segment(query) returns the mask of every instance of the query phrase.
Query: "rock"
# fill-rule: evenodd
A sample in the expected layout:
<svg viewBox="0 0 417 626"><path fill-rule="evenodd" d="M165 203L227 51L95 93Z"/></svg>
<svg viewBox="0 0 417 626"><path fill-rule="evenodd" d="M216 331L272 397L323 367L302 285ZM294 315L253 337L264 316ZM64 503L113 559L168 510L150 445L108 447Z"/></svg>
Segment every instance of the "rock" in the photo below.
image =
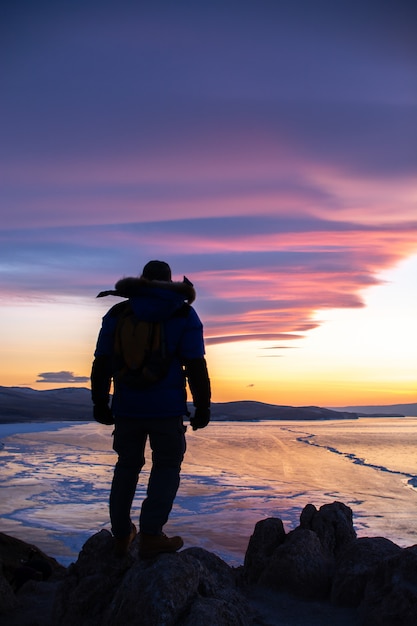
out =
<svg viewBox="0 0 417 626"><path fill-rule="evenodd" d="M179 621L181 626L223 625L226 626L248 626L252 624L253 620L250 616L246 603L242 605L241 600L241 595L235 592L229 592L227 600L223 600L218 598L198 598L192 605L187 615Z"/></svg>
<svg viewBox="0 0 417 626"><path fill-rule="evenodd" d="M308 504L303 510L300 517L300 526L286 536L281 520L273 518L259 522L255 527L254 533L250 539L244 562L244 579L250 583L259 583L277 590L284 589L306 598L324 598L329 594L336 555L356 537L353 525L352 510L341 502L335 502L322 506L319 510L312 504Z"/></svg>
<svg viewBox="0 0 417 626"><path fill-rule="evenodd" d="M359 608L364 626L391 626L395 624L403 626L415 626L417 622L417 545L409 548L402 549L400 553L382 561L375 570L366 586L363 600Z"/></svg>
<svg viewBox="0 0 417 626"><path fill-rule="evenodd" d="M41 581L36 581L32 579L25 583L16 595L16 599L17 603L15 609L4 616L5 621L1 620L2 626L57 626L52 620L52 608L54 595L59 582L55 580Z"/></svg>
<svg viewBox="0 0 417 626"><path fill-rule="evenodd" d="M44 553L35 546L0 532L0 612L2 616L1 622L9 624L19 623L18 610L27 601L19 591L27 586L29 581L38 581L39 585L43 581L52 581L58 578L66 570L57 561ZM30 603L36 606L36 599L33 595ZM14 622L14 613L18 621ZM37 621L34 616L33 625Z"/></svg>
<svg viewBox="0 0 417 626"><path fill-rule="evenodd" d="M200 576L200 594L207 596L212 595L220 589L236 588L236 581L235 570L226 563L218 556L204 549L197 547L191 547L179 553L180 556L187 555L197 560L203 569Z"/></svg>
<svg viewBox="0 0 417 626"><path fill-rule="evenodd" d="M13 589L10 584L0 571L0 614L7 612L15 608L17 602L15 596Z"/></svg>
<svg viewBox="0 0 417 626"><path fill-rule="evenodd" d="M133 562L131 554L124 559L115 559L112 552L113 544L112 534L108 531L103 530L89 538L83 547L76 562L70 566L66 575L56 593L53 609L54 623L71 626L81 623L85 626L102 623L102 618L119 585L120 581Z"/></svg>
<svg viewBox="0 0 417 626"><path fill-rule="evenodd" d="M0 561L2 565L3 575L12 587L16 590L27 580L31 579L44 580L48 579L53 575L58 575L64 572L65 568L54 559L50 557L33 545L0 532Z"/></svg>
<svg viewBox="0 0 417 626"><path fill-rule="evenodd" d="M317 509L314 504L308 503L304 508L301 513L300 518L300 527L305 528L311 529L313 517L317 515Z"/></svg>
<svg viewBox="0 0 417 626"><path fill-rule="evenodd" d="M353 526L353 514L351 508L342 503L338 502L324 505L318 510L311 504L306 506L300 516L300 526L313 531L317 534L323 547L331 558L336 555L349 543L356 538L356 533Z"/></svg>
<svg viewBox="0 0 417 626"><path fill-rule="evenodd" d="M283 544L275 549L265 569L259 577L259 583L273 589L279 590L284 589L302 597L312 599L324 598L329 592L331 581L332 563L322 546L317 534L307 529L299 528L288 534Z"/></svg>
<svg viewBox="0 0 417 626"><path fill-rule="evenodd" d="M152 559L139 559L137 553L137 540L133 542L129 556L119 559L112 555L112 536L106 531L101 531L88 540L81 551L77 562L71 566L56 596L52 620L62 626L72 626L80 622L85 626L124 626L128 624L140 624L146 626L186 624L190 626L199 623L212 623L218 626L234 624L245 626L252 623L251 610L242 593L237 589L235 571L218 557L200 548L191 548L175 554L164 554ZM197 622L201 612L205 613L204 622Z"/></svg>
<svg viewBox="0 0 417 626"><path fill-rule="evenodd" d="M200 568L196 560L181 554L164 554L148 563L141 560L137 561L122 579L119 585L111 603L105 613L102 624L108 626L121 626L138 623L144 626L150 626L158 624L175 624L181 615L198 595L198 589L200 581Z"/></svg>
<svg viewBox="0 0 417 626"><path fill-rule="evenodd" d="M362 600L366 585L370 576L375 570L378 564L385 559L402 552L401 548L389 540L381 537L373 538L361 538L351 541L339 555L336 563L331 592L331 601L337 605L357 607Z"/></svg>
<svg viewBox="0 0 417 626"><path fill-rule="evenodd" d="M283 524L281 520L277 518L267 518L256 523L252 536L250 537L244 560L244 571L245 579L250 583L256 582L259 578L261 574L267 567L270 559L275 549L284 542L286 536Z"/></svg>

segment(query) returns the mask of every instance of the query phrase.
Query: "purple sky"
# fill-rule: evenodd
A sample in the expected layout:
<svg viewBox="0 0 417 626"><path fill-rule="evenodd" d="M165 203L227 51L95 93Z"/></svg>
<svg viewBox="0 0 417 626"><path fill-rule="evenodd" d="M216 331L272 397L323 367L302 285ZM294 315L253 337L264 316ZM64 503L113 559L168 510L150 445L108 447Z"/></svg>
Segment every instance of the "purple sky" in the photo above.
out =
<svg viewBox="0 0 417 626"><path fill-rule="evenodd" d="M315 310L362 306L364 289L378 282L377 274L416 252L417 80L417 4L410 1L348 1L130 2L81 1L19 2L2 3L0 11L1 132L0 139L1 219L0 242L1 297L5 303L70 295L91 298L102 289L111 288L119 276L137 274L150 257L169 261L177 278L187 275L196 285L209 344L246 337L278 340L302 335L318 323L311 318Z"/></svg>

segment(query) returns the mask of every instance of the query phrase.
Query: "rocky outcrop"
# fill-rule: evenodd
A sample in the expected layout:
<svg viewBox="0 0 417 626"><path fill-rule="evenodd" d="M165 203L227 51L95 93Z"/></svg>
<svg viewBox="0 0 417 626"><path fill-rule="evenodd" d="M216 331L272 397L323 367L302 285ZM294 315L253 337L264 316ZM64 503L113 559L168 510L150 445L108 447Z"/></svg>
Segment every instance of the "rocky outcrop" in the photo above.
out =
<svg viewBox="0 0 417 626"><path fill-rule="evenodd" d="M0 558L3 566L0 575L0 621L7 626L51 626L57 624L61 626L122 626L126 624L146 626L200 626L204 624L235 626L280 624L280 611L285 612L284 624L301 624L299 610L306 611L303 623L329 625L334 623L369 626L414 626L417 622L417 546L402 548L385 538L357 538L353 526L351 509L342 503L336 502L318 508L310 504L301 513L299 526L286 534L281 519L269 518L258 522L250 539L242 567L234 568L212 553L196 547L146 560L138 556L136 539L125 559L113 556L113 540L109 531L103 530L90 537L83 547L76 562L66 569L33 547L0 534ZM265 622L259 608L259 597L274 599ZM328 607L318 620L314 620L313 613L318 607ZM291 622L289 609L292 605L297 614ZM341 614L330 617L330 607Z"/></svg>
<svg viewBox="0 0 417 626"><path fill-rule="evenodd" d="M270 518L257 523L253 534L250 539L245 558L245 577L248 582L267 586L278 590L284 588L303 597L310 598L323 598L328 596L331 589L336 557L356 536L353 526L351 509L343 504L336 502L317 509L312 503L305 507L300 516L300 526L286 535L281 520Z"/></svg>
<svg viewBox="0 0 417 626"><path fill-rule="evenodd" d="M391 626L395 624L409 626L417 624L417 546L403 549L387 539L379 537L371 538L357 538L353 526L351 509L342 503L335 502L322 506L318 511L312 503L306 506L300 516L300 526L286 535L282 533L281 520L270 518L257 523L246 552L243 576L248 584L263 586L276 591L286 590L301 598L327 600L336 605L357 608L362 622L366 626Z"/></svg>

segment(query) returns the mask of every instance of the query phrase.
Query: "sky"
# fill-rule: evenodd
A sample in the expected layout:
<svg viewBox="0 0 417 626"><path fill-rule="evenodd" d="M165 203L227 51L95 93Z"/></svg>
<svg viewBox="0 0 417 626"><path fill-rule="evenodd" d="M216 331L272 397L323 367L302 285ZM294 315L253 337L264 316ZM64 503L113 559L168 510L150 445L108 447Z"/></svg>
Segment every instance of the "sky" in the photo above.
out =
<svg viewBox="0 0 417 626"><path fill-rule="evenodd" d="M182 1L13 1L0 4L0 329L1 336L0 385L41 389L88 385L93 353L102 315L117 299L95 297L100 290L111 289L120 277L139 275L148 259L163 259L171 265L175 281L186 275L197 288L195 307L203 322L214 401L255 400L277 404L336 406L416 402L417 391L417 5L405 0Z"/></svg>

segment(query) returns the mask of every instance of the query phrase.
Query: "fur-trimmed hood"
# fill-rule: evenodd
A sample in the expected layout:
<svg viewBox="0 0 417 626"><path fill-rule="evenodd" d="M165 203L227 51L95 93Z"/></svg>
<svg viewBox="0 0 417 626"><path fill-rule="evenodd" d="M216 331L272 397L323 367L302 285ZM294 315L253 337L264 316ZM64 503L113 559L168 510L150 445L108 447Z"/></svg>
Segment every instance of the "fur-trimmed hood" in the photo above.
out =
<svg viewBox="0 0 417 626"><path fill-rule="evenodd" d="M116 282L114 290L101 291L96 297L102 297L112 295L127 298L141 297L144 289L148 290L153 288L164 289L174 292L183 297L184 301L187 301L189 305L196 299L196 293L192 283L184 276L183 281L179 282L152 280L152 281L142 277L126 277L121 279Z"/></svg>

